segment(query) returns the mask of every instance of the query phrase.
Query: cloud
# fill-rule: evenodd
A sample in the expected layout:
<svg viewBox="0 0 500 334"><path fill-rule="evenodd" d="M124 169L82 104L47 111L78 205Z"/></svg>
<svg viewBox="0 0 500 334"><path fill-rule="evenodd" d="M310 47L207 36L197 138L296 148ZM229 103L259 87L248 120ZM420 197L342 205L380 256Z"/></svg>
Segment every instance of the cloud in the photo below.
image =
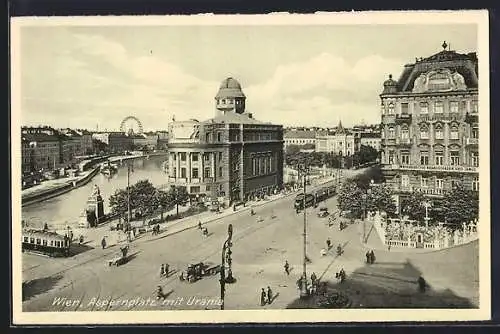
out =
<svg viewBox="0 0 500 334"><path fill-rule="evenodd" d="M144 54L102 36L65 31L58 36L56 45L39 49L24 61L22 86L23 106L23 118L27 123L36 124L51 120L55 124L63 122L65 126L94 128L97 122L101 128L118 128L121 120L130 114L140 118L146 129L165 129L174 114L178 120L191 118L204 119L214 116L214 97L221 81L203 80L189 73L179 64L151 53ZM330 53L322 53L305 61L283 64L277 67L271 77L259 83L243 88L246 95L248 108L258 119L282 124L335 125L340 118L345 125L358 123L363 119L368 122L379 122L378 97L387 74L400 72L402 60L384 58L378 55L370 55L355 61L343 58ZM27 47L22 54L35 51Z"/></svg>

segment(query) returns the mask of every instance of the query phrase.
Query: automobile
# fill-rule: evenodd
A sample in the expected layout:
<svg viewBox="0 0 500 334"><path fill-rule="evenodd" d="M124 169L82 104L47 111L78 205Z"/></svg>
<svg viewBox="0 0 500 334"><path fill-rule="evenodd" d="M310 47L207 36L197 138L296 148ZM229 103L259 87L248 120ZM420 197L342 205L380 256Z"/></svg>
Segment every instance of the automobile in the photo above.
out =
<svg viewBox="0 0 500 334"><path fill-rule="evenodd" d="M327 217L329 215L328 208L324 207L321 207L318 212L317 216L321 218Z"/></svg>

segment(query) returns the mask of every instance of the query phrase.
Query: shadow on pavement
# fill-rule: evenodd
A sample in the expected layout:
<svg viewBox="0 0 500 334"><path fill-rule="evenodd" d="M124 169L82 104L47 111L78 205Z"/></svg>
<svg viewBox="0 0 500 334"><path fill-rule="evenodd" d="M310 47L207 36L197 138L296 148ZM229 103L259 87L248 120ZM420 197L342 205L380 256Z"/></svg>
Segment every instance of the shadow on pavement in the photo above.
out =
<svg viewBox="0 0 500 334"><path fill-rule="evenodd" d="M349 307L354 308L466 308L478 308L469 299L458 296L450 289L437 290L428 284L425 292L420 292L417 282L419 276L425 277L408 259L405 263L397 262L380 262L364 266L349 274L343 284L336 281L326 281L326 294L336 293L344 294L350 300ZM320 308L317 303L324 297L317 295L304 300L297 298L286 306L289 309Z"/></svg>
<svg viewBox="0 0 500 334"><path fill-rule="evenodd" d="M72 256L80 254L86 252L90 250L95 249L95 247L90 246L85 243L72 243L70 249L70 256Z"/></svg>
<svg viewBox="0 0 500 334"><path fill-rule="evenodd" d="M22 301L26 301L37 295L44 293L52 289L63 277L62 275L57 275L36 279L22 283Z"/></svg>

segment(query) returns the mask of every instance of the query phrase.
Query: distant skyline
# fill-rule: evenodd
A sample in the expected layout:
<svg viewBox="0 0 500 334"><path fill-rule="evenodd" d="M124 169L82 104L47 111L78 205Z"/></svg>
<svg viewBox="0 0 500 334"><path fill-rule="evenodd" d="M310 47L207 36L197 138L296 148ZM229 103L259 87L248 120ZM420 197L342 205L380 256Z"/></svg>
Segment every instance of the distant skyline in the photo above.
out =
<svg viewBox="0 0 500 334"><path fill-rule="evenodd" d="M214 98L223 79L231 76L239 81L247 98L247 109L258 120L291 126L335 127L341 119L344 126L380 123L379 95L389 74L398 79L405 63L413 63L417 57L427 57L442 50L441 44L446 40L452 50L462 53L477 52L477 29L474 24L449 25L249 26L163 26L21 27L20 53L21 89L21 123L28 126L49 125L56 127L85 128L89 130L118 130L122 119L130 115L140 118L145 131L166 129L173 116L178 120L197 119L202 120L215 116Z"/></svg>

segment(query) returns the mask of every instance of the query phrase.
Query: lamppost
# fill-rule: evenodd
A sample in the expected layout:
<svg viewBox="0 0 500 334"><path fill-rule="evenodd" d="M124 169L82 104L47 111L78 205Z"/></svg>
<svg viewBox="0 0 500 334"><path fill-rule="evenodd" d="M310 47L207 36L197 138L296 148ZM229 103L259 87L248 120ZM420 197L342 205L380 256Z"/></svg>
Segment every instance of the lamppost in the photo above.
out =
<svg viewBox="0 0 500 334"><path fill-rule="evenodd" d="M303 166L299 166L298 170L302 172L303 182L303 271L301 280L300 293L300 298L305 298L309 295L307 288L307 267L306 269L307 257L306 236L307 230L306 225L307 227L306 203L306 195L307 175L309 171L308 167L305 163Z"/></svg>
<svg viewBox="0 0 500 334"><path fill-rule="evenodd" d="M423 203L425 210L425 216L424 221L425 219L425 225L427 229L428 227L428 223L430 219L428 215L428 210L431 206L431 204L427 201Z"/></svg>
<svg viewBox="0 0 500 334"><path fill-rule="evenodd" d="M362 195L363 203L363 227L363 238L362 240L363 244L366 243L366 227L367 211L367 207L369 196L371 193L371 189L367 189L366 191L367 192Z"/></svg>
<svg viewBox="0 0 500 334"><path fill-rule="evenodd" d="M235 280L232 274L232 262L231 253L233 228L232 224L229 224L228 229L228 236L223 245L222 252L221 266L220 275L221 299L221 310L224 310L225 288L225 283L233 283ZM228 274L226 278L226 259L228 266Z"/></svg>

